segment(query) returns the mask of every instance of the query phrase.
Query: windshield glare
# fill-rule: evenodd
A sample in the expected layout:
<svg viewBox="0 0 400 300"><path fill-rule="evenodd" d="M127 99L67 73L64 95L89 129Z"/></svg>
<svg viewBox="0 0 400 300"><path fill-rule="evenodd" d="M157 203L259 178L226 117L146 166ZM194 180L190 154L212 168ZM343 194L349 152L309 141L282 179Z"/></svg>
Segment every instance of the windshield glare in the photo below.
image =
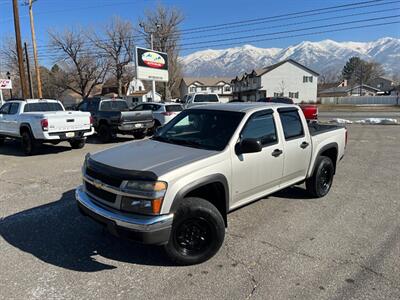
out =
<svg viewBox="0 0 400 300"><path fill-rule="evenodd" d="M222 151L228 143L244 115L244 113L201 109L185 110L163 127L153 139L164 142L202 149Z"/></svg>

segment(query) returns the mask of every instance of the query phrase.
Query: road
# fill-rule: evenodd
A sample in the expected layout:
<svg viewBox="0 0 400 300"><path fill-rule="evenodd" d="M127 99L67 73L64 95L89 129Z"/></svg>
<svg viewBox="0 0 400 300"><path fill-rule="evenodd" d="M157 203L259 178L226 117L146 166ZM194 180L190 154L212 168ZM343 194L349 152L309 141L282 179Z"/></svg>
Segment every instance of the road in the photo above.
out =
<svg viewBox="0 0 400 300"><path fill-rule="evenodd" d="M160 248L144 246L117 239L104 232L101 226L79 214L74 201L74 188L81 183L80 169L85 153L110 147L114 144L101 145L92 140L85 149L72 151L65 145L44 148L38 156L24 157L13 141L0 148L0 299L45 299L54 298L77 299L318 299L400 299L400 293L400 151L399 126L368 126L350 125L349 130L349 142L346 155L339 167L330 194L322 199L310 199L301 187L291 188L249 205L230 214L228 219L229 225L224 246L214 258L200 265L185 267L172 266Z"/></svg>
<svg viewBox="0 0 400 300"><path fill-rule="evenodd" d="M380 111L363 111L365 112L359 111L352 112L350 111L320 111L319 114L319 118L322 120L329 120L337 118L347 119L352 121L357 120L369 118L387 118L396 119L400 122L400 111L386 111L388 112Z"/></svg>

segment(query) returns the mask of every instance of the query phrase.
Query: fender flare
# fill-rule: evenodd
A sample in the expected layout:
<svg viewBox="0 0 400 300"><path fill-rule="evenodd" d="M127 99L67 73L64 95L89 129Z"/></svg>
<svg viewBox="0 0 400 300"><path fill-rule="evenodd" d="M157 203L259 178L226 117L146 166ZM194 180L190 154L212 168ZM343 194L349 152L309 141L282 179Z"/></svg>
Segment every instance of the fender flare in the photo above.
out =
<svg viewBox="0 0 400 300"><path fill-rule="evenodd" d="M224 188L225 198L225 211L223 215L226 225L227 223L227 215L229 211L229 203L230 199L229 192L229 187L228 182L224 174L216 173L217 174L212 174L198 179L186 185L180 189L174 198L171 206L170 211L174 211L181 200L182 201L186 195L200 187L213 183L218 183L222 184Z"/></svg>
<svg viewBox="0 0 400 300"><path fill-rule="evenodd" d="M31 135L35 138L35 137L30 124L25 122L26 123L21 123L19 127L19 133L21 137L21 130L23 127L27 127L29 130Z"/></svg>
<svg viewBox="0 0 400 300"><path fill-rule="evenodd" d="M338 144L336 142L332 142L325 145L319 150L315 158L314 163L312 170L312 172L310 174L311 177L313 173L314 175L315 168L317 167L316 165L316 161L321 155L324 151L328 150L333 148L336 149L337 155L338 153ZM336 172L336 161L332 162L334 163L335 168L334 172Z"/></svg>

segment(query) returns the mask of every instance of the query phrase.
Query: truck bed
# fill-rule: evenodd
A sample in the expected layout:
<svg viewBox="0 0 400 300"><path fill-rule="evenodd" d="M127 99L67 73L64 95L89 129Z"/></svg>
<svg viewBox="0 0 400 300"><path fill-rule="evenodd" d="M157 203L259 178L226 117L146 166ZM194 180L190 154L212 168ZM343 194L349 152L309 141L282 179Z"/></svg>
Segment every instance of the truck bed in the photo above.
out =
<svg viewBox="0 0 400 300"><path fill-rule="evenodd" d="M344 126L328 124L313 123L309 123L308 126L310 133L311 136L313 136L331 131L333 131L339 129L344 128Z"/></svg>

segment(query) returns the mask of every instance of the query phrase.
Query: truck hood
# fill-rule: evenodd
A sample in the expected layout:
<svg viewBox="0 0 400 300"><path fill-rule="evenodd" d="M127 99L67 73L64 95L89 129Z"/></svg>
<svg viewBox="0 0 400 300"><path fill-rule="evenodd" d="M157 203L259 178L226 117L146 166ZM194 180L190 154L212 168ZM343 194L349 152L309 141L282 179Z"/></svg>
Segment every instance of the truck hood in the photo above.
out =
<svg viewBox="0 0 400 300"><path fill-rule="evenodd" d="M158 176L165 174L172 170L205 158L218 154L218 152L176 145L148 139L148 140L129 142L91 155L91 159L108 166L131 171L150 171L154 173Z"/></svg>

